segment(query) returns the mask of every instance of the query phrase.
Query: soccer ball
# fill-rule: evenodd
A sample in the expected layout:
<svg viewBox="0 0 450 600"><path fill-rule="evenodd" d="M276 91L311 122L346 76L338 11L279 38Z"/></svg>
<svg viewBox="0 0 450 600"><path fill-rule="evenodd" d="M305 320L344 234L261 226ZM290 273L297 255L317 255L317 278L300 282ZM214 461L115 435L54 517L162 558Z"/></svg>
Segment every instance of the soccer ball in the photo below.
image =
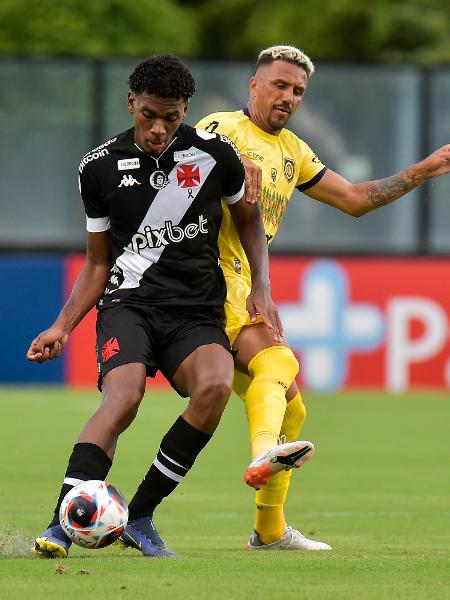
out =
<svg viewBox="0 0 450 600"><path fill-rule="evenodd" d="M127 525L128 517L128 506L123 496L118 490L108 483L100 480L90 480L81 483L71 489L64 498L60 507L59 517L61 526L70 539L79 546L95 549L107 546L113 543L121 534Z"/></svg>

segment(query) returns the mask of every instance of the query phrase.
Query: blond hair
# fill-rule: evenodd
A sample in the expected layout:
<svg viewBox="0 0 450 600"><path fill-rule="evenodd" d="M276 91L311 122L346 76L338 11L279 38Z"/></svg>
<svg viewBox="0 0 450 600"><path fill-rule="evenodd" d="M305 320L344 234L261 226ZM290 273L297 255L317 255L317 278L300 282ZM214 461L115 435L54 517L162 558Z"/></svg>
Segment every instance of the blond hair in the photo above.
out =
<svg viewBox="0 0 450 600"><path fill-rule="evenodd" d="M295 64L304 68L308 76L308 77L313 74L315 69L312 61L307 55L297 48L289 45L275 45L277 46L272 46L261 51L257 60L255 69L256 71L261 64L269 64L277 60L283 60Z"/></svg>

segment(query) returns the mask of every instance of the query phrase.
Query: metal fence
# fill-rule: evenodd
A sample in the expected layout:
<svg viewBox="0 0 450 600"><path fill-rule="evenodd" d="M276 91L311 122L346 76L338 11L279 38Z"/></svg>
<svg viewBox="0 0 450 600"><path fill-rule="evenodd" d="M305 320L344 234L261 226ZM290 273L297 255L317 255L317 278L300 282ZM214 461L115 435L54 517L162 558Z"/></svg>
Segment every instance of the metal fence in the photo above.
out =
<svg viewBox="0 0 450 600"><path fill-rule="evenodd" d="M78 161L88 150L131 125L131 118L126 109L127 80L134 63L114 61L97 63L84 61L1 58L0 66L0 248L6 250L38 249L77 250L85 246L84 216L77 186ZM325 164L354 182L385 177L398 171L450 140L450 69L423 70L412 68L319 64L310 84L303 104L291 121L290 127L313 148ZM439 255L450 254L450 175L434 181L387 207L356 220L296 192L272 249L282 253L420 254ZM246 103L251 64L247 63L189 62L199 90L190 103L188 121L192 125L205 114L219 110L236 110Z"/></svg>

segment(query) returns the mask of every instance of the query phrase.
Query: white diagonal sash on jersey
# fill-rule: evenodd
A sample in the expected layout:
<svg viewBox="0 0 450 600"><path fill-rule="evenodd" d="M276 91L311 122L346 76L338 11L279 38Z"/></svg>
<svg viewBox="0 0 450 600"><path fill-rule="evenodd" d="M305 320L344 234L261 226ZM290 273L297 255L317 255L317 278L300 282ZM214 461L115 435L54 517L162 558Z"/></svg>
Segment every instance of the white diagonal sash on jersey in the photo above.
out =
<svg viewBox="0 0 450 600"><path fill-rule="evenodd" d="M171 221L173 225L178 225L190 207L214 167L216 162L212 156L191 146L188 151L196 151L197 155L194 161L190 160L181 161L175 165L168 177L169 183L155 195L154 199L137 231L143 231L145 227L149 227L153 230L162 229L167 221ZM138 255L134 250L131 242L124 249L124 253L116 259L116 264L123 271L124 280L118 289L128 289L138 287L144 273L152 264L157 263L166 246L163 244L158 247L150 247L142 249ZM176 171L180 166L194 162L200 168L201 181L200 185L195 187L196 195L184 193L188 191L179 186Z"/></svg>

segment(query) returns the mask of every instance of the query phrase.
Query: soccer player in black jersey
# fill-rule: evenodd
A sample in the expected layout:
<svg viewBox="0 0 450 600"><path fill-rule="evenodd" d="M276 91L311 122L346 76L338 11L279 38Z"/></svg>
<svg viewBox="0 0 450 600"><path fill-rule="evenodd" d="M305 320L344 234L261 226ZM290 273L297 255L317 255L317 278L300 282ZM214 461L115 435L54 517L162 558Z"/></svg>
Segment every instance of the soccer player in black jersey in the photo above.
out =
<svg viewBox="0 0 450 600"><path fill-rule="evenodd" d="M223 308L226 291L224 276L218 264L217 239L222 217L222 197L228 205L251 266L253 287L246 303L252 319L260 315L272 330L275 340L282 337L278 315L271 300L266 239L258 205L244 202L244 168L232 142L224 136L197 130L182 124L195 84L186 66L176 57L161 54L140 62L129 79L128 110L134 117L134 126L86 154L81 161L79 183L87 219L87 257L68 300L54 324L32 341L26 358L39 363L58 357L75 327L95 304L97 308L97 347L102 404L85 425L71 455L54 515L46 531L36 539L35 552L44 557L66 557L71 543L58 523L59 506L65 494L79 482L92 479L104 480L109 472L119 435L132 423L144 394L146 378L160 369L179 393L190 398L187 408L165 435L156 458L129 505L129 523L121 539L124 545L141 550L145 556L170 556L174 554L165 547L152 522L154 508L173 491L192 466L199 452L210 440L228 400L233 378L233 357L223 327Z"/></svg>

